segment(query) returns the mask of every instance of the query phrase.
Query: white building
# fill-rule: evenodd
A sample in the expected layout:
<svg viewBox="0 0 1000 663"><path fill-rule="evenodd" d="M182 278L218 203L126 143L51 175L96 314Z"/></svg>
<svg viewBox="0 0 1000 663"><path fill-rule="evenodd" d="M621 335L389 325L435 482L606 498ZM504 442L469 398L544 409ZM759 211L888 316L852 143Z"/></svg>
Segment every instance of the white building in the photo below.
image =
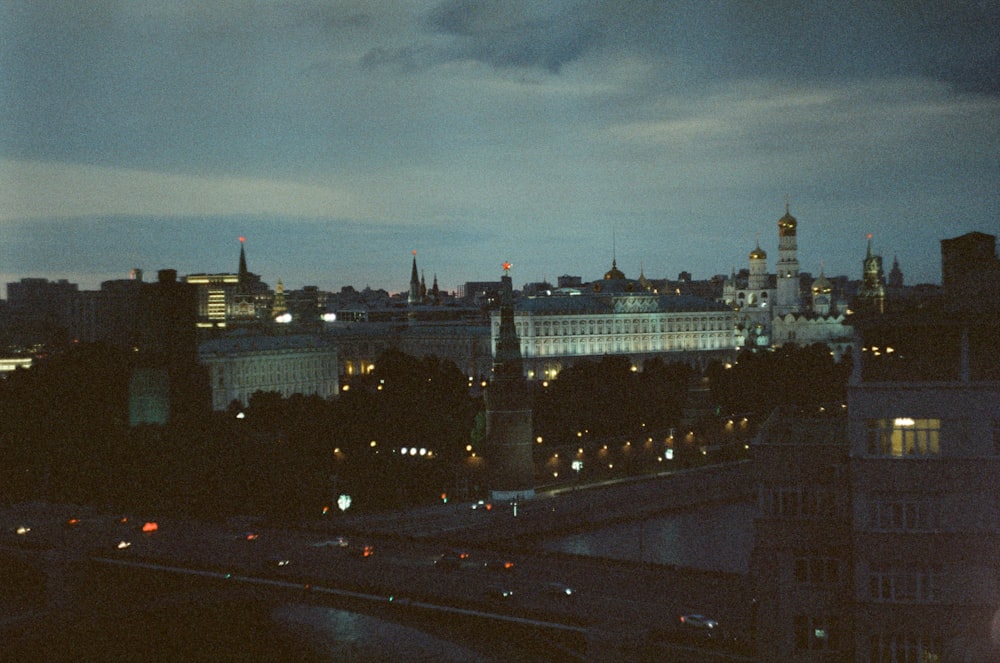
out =
<svg viewBox="0 0 1000 663"><path fill-rule="evenodd" d="M266 336L244 335L210 340L199 344L199 362L208 368L213 410L224 410L234 401L247 405L251 395L257 392L277 392L286 398L294 394L315 395L325 398L335 397L339 390L337 351L330 341L320 336Z"/></svg>
<svg viewBox="0 0 1000 663"><path fill-rule="evenodd" d="M735 349L734 316L732 308L721 303L693 296L660 295L642 292L627 292L566 294L523 298L514 303L514 322L520 344L526 378L545 379L556 377L560 371L581 359L598 358L604 355L628 355L637 371L645 359L658 356L669 362L682 362L703 367L712 359L731 360ZM495 349L500 327L499 314L493 314L491 322L491 340Z"/></svg>
<svg viewBox="0 0 1000 663"><path fill-rule="evenodd" d="M822 272L813 282L805 297L800 290L800 273L797 255L797 237L798 221L790 212L786 203L786 212L778 221L779 257L774 275L767 272L767 254L758 244L749 254L749 269L746 277L738 276L735 272L724 282L722 301L733 307L736 316L737 344L741 346L780 346L790 342L801 346L822 343L829 346L839 360L852 346L853 331L846 323L846 301L837 301L832 285Z"/></svg>

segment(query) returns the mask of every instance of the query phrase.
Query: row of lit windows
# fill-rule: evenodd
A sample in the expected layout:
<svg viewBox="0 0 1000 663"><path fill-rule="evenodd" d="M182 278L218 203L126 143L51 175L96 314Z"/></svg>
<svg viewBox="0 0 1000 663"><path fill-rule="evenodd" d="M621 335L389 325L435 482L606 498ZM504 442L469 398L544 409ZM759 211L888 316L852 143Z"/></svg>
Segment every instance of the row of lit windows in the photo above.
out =
<svg viewBox="0 0 1000 663"><path fill-rule="evenodd" d="M940 601L942 573L938 568L877 568L869 572L869 596L873 601L886 602L921 603Z"/></svg>
<svg viewBox="0 0 1000 663"><path fill-rule="evenodd" d="M560 336L588 334L635 333L657 333L722 330L731 327L732 321L728 314L720 316L696 318L688 317L681 318L677 317L641 318L628 319L614 318L589 320L535 321L534 330L536 336ZM528 324L518 321L515 327L519 336L532 335Z"/></svg>
<svg viewBox="0 0 1000 663"><path fill-rule="evenodd" d="M268 384L278 381L294 380L298 381L323 379L336 370L335 362L331 359L321 362L317 357L263 361L258 358L246 361L239 361L226 365L217 366L216 373L217 384L222 387L228 374L229 379L246 384Z"/></svg>
<svg viewBox="0 0 1000 663"><path fill-rule="evenodd" d="M731 346L731 339L724 338L722 334L712 337L688 335L683 338L632 338L594 341L550 340L537 341L533 344L524 342L524 353L529 356L545 356L563 354L592 354L647 351L700 350L726 348Z"/></svg>
<svg viewBox="0 0 1000 663"><path fill-rule="evenodd" d="M940 419L916 419L908 417L899 417L891 419L869 419L866 423L867 451L869 455L892 457L908 457L935 456L940 454L939 436L940 432Z"/></svg>

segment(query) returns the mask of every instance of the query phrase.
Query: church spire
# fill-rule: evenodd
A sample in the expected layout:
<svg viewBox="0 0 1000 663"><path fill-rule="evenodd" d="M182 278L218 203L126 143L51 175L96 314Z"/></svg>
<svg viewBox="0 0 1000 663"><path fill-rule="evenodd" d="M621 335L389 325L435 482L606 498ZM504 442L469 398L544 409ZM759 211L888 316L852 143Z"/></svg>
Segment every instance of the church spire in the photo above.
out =
<svg viewBox="0 0 1000 663"><path fill-rule="evenodd" d="M416 261L416 250L412 250L412 255L413 255L408 297L408 304L413 305L419 303L420 295L420 283Z"/></svg>

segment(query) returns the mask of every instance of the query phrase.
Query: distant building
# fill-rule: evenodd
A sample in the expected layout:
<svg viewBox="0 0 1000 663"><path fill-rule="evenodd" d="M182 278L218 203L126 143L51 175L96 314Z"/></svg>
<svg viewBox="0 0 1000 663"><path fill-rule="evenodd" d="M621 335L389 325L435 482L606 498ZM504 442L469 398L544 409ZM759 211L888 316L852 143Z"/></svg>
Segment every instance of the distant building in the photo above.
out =
<svg viewBox="0 0 1000 663"><path fill-rule="evenodd" d="M266 284L262 282L260 276L248 271L244 245L244 238L240 237L239 269L235 273L191 274L184 277L185 282L196 287L197 299L198 328L223 328L237 326L257 325L270 317L273 296Z"/></svg>
<svg viewBox="0 0 1000 663"><path fill-rule="evenodd" d="M639 280L627 279L614 262L603 279L578 289L564 289L548 296L523 297L515 301L513 315L526 377L530 379L551 379L576 361L612 354L628 355L638 370L645 359L656 357L703 367L712 360L730 360L735 350L733 311L730 307L715 301L684 295L659 295L647 291ZM500 334L500 315L494 311L491 323L492 342L495 348Z"/></svg>
<svg viewBox="0 0 1000 663"><path fill-rule="evenodd" d="M852 331L846 322L848 298L839 278L830 281L823 272L813 281L808 273L801 272L797 256L798 220L792 215L786 202L786 212L778 221L779 257L773 274L767 272L767 255L758 242L749 255L749 269L733 273L723 282L721 300L733 307L736 313L737 345L751 348L778 347L791 343L802 346L819 343L828 345L838 359L850 350L852 343Z"/></svg>
<svg viewBox="0 0 1000 663"><path fill-rule="evenodd" d="M245 406L255 392L275 392L286 398L295 394L334 398L339 392L337 351L330 340L320 335L271 336L248 334L235 334L202 342L198 348L198 357L201 364L207 368L211 392L212 409L224 410L235 401Z"/></svg>
<svg viewBox="0 0 1000 663"><path fill-rule="evenodd" d="M24 278L19 281L7 283L7 302L4 310L7 333L13 333L15 343L27 345L37 341L52 341L68 338L73 329L73 319L74 303L78 293L78 285L63 279L52 281L42 278Z"/></svg>
<svg viewBox="0 0 1000 663"><path fill-rule="evenodd" d="M129 425L152 424L164 425L208 412L209 397L205 374L197 362L196 294L194 286L178 281L175 270L166 269L158 271L158 282L142 284L137 303L135 334L135 362L129 384Z"/></svg>

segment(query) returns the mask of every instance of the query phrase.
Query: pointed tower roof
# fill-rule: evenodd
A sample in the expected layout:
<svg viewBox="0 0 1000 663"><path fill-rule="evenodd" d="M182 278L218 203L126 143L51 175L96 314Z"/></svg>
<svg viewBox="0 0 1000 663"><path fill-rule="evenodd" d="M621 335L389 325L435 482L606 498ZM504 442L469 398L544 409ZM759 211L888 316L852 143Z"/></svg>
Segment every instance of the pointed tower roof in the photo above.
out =
<svg viewBox="0 0 1000 663"><path fill-rule="evenodd" d="M520 342L516 332L514 321L514 313L512 279L509 275L510 263L504 262L504 273L501 278L500 307L500 325L494 359L494 375L507 378L522 379L522 365L523 361L520 349Z"/></svg>
<svg viewBox="0 0 1000 663"><path fill-rule="evenodd" d="M238 279L241 283L245 281L248 274L248 270L244 248L245 239L242 235L239 239L240 243L240 254L238 272Z"/></svg>

